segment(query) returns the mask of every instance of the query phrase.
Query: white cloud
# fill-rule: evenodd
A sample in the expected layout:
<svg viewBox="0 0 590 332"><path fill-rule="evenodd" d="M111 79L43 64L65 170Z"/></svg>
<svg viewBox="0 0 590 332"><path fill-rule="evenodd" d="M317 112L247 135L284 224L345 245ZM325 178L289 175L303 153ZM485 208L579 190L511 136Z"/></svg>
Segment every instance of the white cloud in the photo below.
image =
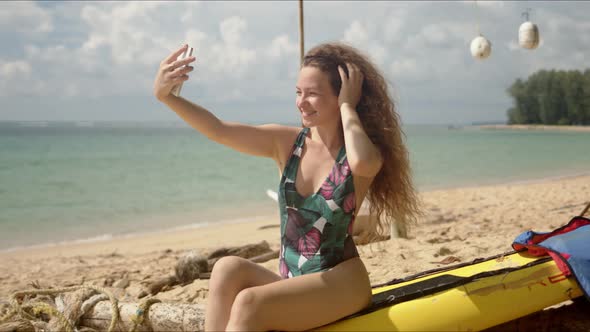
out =
<svg viewBox="0 0 590 332"><path fill-rule="evenodd" d="M429 78L432 73L431 67L425 64L421 64L414 58L408 57L393 61L390 66L391 73L395 81L401 80L408 81L415 81L419 82Z"/></svg>
<svg viewBox="0 0 590 332"><path fill-rule="evenodd" d="M40 88L39 82L35 80L32 74L33 72L33 66L27 61L21 60L11 61L7 61L0 59L0 96L6 96L15 95L19 96L26 95L37 95Z"/></svg>
<svg viewBox="0 0 590 332"><path fill-rule="evenodd" d="M505 1L495 1L487 0L485 1L479 1L478 0L477 5L485 8L503 8L505 4Z"/></svg>
<svg viewBox="0 0 590 332"><path fill-rule="evenodd" d="M426 52L434 53L445 52L462 47L469 42L475 37L474 27L466 23L446 22L443 24L429 24L424 26L414 34L410 35L403 46L405 50L415 53L422 54Z"/></svg>
<svg viewBox="0 0 590 332"><path fill-rule="evenodd" d="M479 1L470 0L466 1L462 1L463 4L471 6L486 8L495 8L493 9L499 8L503 8L505 4L505 1L497 1L487 0Z"/></svg>
<svg viewBox="0 0 590 332"><path fill-rule="evenodd" d="M520 49L520 47L518 41L514 39L511 39L506 45L510 51L516 51Z"/></svg>
<svg viewBox="0 0 590 332"><path fill-rule="evenodd" d="M237 45L240 43L240 38L243 33L246 29L247 24L245 20L237 16L227 18L220 23L220 30L222 39L226 44Z"/></svg>
<svg viewBox="0 0 590 332"><path fill-rule="evenodd" d="M342 40L343 41L352 45L360 50L370 57L379 66L383 64L386 56L386 49L382 46L382 42L377 38L372 39L368 36L374 36L375 32L378 28L375 24L367 23L362 23L356 20L355 19L344 32Z"/></svg>
<svg viewBox="0 0 590 332"><path fill-rule="evenodd" d="M388 15L383 24L381 31L383 35L383 38L386 43L391 44L399 40L403 37L402 32L404 27L407 23L405 19L407 16L407 9L403 8L398 8L400 9L391 10Z"/></svg>
<svg viewBox="0 0 590 332"><path fill-rule="evenodd" d="M368 40L368 34L367 30L359 21L355 20L351 24L348 28L344 33L344 38L343 36L344 41L354 44L365 44Z"/></svg>
<svg viewBox="0 0 590 332"><path fill-rule="evenodd" d="M186 7L185 7L181 17L181 23L186 26L191 26L189 25L194 24L196 18L194 14L195 12L200 10L201 8L202 1L188 1L190 2L185 2Z"/></svg>
<svg viewBox="0 0 590 332"><path fill-rule="evenodd" d="M438 46L446 44L450 40L448 33L444 27L439 25L428 25L422 29L421 33L426 41L431 45Z"/></svg>
<svg viewBox="0 0 590 332"><path fill-rule="evenodd" d="M207 46L206 42L208 38L208 36L204 32L194 29L188 29L185 35L185 42L187 43L196 50L198 51L202 48L208 47Z"/></svg>
<svg viewBox="0 0 590 332"><path fill-rule="evenodd" d="M202 62L207 63L207 71L214 74L210 76L219 76L216 74L224 74L225 79L230 78L234 79L239 78L248 70L250 65L255 61L256 53L254 49L243 46L244 35L247 31L247 22L239 16L232 16L222 21L219 25L219 29L221 37L221 41L213 40L208 41L209 45L203 47L201 54Z"/></svg>
<svg viewBox="0 0 590 332"><path fill-rule="evenodd" d="M298 53L299 48L298 44L291 43L288 35L284 34L273 39L266 51L266 55L272 58L290 57Z"/></svg>
<svg viewBox="0 0 590 332"><path fill-rule="evenodd" d="M92 52L102 47L110 50L110 59L116 65L126 66L138 64L148 65L157 60L158 54L152 51L158 44L171 45L173 37L166 41L157 20L158 15L166 6L165 2L126 2L115 4L109 7L90 5L85 5L81 10L81 18L90 28L88 38L82 47L85 52L86 56L93 56Z"/></svg>
<svg viewBox="0 0 590 332"><path fill-rule="evenodd" d="M0 74L3 79L13 79L18 76L29 77L32 71L32 67L28 62L20 60L10 62L6 62L0 61Z"/></svg>
<svg viewBox="0 0 590 332"><path fill-rule="evenodd" d="M0 4L0 27L5 31L18 33L18 45L0 49L0 95L32 94L69 98L78 96L149 95L159 62L186 41L195 48L197 61L183 92L189 95L193 92L205 100L240 102L265 102L270 98L291 103L293 86L298 70L298 51L297 6L291 2L202 2L65 2L44 6L29 2L7 2ZM518 77L524 77L541 68L586 68L586 51L590 46L590 24L581 13L590 11L590 3L504 2L468 1L463 3L451 2L309 2L306 6L306 49L322 41L341 40L351 44L370 56L384 73L399 87L406 105L423 100L425 95L433 102L451 102L458 90L463 92L463 98L476 103L489 103L507 99L504 86ZM517 43L517 30L522 21L520 14L527 5L535 8L530 18L540 26L541 44L535 51L521 50ZM493 55L485 61L475 61L469 54L469 43L475 36L478 22L486 37L493 43ZM0 37L10 41L14 34L0 33Z"/></svg>
<svg viewBox="0 0 590 332"><path fill-rule="evenodd" d="M0 4L0 28L7 29L31 36L37 34L44 34L53 31L53 23L50 15L47 11L40 7L35 2L29 1L5 1Z"/></svg>

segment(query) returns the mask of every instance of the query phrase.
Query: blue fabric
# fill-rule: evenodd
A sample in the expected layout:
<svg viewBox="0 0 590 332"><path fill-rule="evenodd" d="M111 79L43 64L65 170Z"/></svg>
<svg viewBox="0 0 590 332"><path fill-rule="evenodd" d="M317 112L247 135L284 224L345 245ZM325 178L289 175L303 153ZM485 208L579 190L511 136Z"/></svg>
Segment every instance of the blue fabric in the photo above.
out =
<svg viewBox="0 0 590 332"><path fill-rule="evenodd" d="M514 243L524 245L526 246L528 242L532 239L535 234L547 234L545 233L535 233L531 231L526 231L517 236L515 240L514 239Z"/></svg>
<svg viewBox="0 0 590 332"><path fill-rule="evenodd" d="M587 297L590 293L590 225L586 225L564 234L557 235L539 243L540 246L547 248L561 254L565 253L571 255L566 261L569 266L572 273L576 278L578 282L583 289Z"/></svg>
<svg viewBox="0 0 590 332"><path fill-rule="evenodd" d="M551 252L554 259L559 259L558 266L565 264L578 282L588 300L590 299L590 219L579 217L575 217L566 225L551 232L543 233L538 233L531 231L525 232L516 237L512 246L516 250L528 249L534 255L546 254Z"/></svg>

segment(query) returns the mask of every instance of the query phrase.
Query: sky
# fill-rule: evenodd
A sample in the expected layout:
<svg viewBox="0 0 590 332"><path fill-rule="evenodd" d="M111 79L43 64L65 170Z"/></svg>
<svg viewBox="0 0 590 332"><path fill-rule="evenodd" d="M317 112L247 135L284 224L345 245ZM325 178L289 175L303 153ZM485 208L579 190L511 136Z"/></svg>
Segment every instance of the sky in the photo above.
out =
<svg viewBox="0 0 590 332"><path fill-rule="evenodd" d="M175 113L157 101L153 95L153 82L161 61L185 42L194 47L197 59L194 70L182 90L183 97L205 107L223 120L251 123L299 123L299 114L295 106L295 87L299 66L298 1L208 1L192 2L118 1L42 2L2 1L0 8L0 121L103 121L170 122L182 121ZM590 62L586 54L590 53L590 2L479 1L424 2L370 1L308 1L304 2L306 50L322 42L343 41L359 49L376 64L388 81L403 124L469 124L475 122L504 122L512 100L505 90L518 78L524 79L540 69L585 70ZM536 50L526 50L518 47L518 28L525 20L521 14L530 7L530 20L539 27L542 42ZM481 33L492 43L492 54L485 60L474 59L469 52L470 42Z"/></svg>

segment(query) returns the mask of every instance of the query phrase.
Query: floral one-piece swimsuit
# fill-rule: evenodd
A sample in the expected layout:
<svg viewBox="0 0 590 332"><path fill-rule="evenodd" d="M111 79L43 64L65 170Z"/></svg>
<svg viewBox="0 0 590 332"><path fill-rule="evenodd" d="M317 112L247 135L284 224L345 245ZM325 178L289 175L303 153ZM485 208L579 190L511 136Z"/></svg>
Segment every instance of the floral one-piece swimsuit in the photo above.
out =
<svg viewBox="0 0 590 332"><path fill-rule="evenodd" d="M351 234L355 216L356 199L352 174L348 163L344 146L340 149L334 165L329 175L324 181L320 189L315 193L307 197L303 197L296 191L295 182L303 148L309 128L303 128L296 140L282 175L279 187L279 205L281 221L280 227L281 235L281 247L279 261L279 270L282 278L288 278L305 274L327 270L348 259L359 256Z"/></svg>

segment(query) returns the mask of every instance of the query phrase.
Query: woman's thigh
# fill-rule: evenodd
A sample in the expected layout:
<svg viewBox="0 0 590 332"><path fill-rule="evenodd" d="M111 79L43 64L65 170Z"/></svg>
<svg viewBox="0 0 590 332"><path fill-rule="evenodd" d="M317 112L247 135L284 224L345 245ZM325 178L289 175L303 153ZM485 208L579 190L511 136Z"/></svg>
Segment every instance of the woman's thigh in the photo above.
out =
<svg viewBox="0 0 590 332"><path fill-rule="evenodd" d="M279 275L255 263L243 258L232 256L220 258L214 266L209 284L209 291L205 321L205 331L220 331L225 330L230 316L230 312L235 299L239 292L246 288L268 284L282 279Z"/></svg>
<svg viewBox="0 0 590 332"><path fill-rule="evenodd" d="M236 287L240 290L245 288L263 285L277 281L282 279L279 275L250 260L235 256L227 256L219 260L215 265L211 276L210 283L215 283L217 287L222 289L230 285Z"/></svg>
<svg viewBox="0 0 590 332"><path fill-rule="evenodd" d="M341 263L330 270L296 277L260 286L249 288L242 291L236 300L241 308L237 310L256 310L252 318L259 329L266 330L306 330L329 323L356 312L370 304L371 296L371 289L369 279L365 268L360 258L354 258Z"/></svg>

